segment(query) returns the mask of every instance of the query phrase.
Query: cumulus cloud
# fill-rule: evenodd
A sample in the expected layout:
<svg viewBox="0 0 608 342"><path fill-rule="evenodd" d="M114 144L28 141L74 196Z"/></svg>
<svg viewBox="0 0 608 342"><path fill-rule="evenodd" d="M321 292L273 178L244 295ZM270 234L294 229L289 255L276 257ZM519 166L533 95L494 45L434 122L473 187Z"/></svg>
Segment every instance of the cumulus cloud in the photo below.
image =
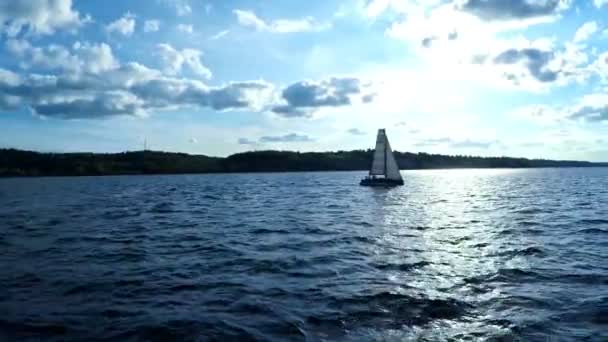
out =
<svg viewBox="0 0 608 342"><path fill-rule="evenodd" d="M65 118L70 119L74 118L105 117L119 115L129 115L142 116L145 112L142 107L143 102L134 95L128 92L122 91L107 91L88 98L68 99L48 103L44 102L37 103L32 106L35 113L42 116Z"/></svg>
<svg viewBox="0 0 608 342"><path fill-rule="evenodd" d="M135 16L129 12L127 12L122 17L111 23L106 26L106 31L109 33L118 33L123 35L128 36L132 35L135 29L136 21Z"/></svg>
<svg viewBox="0 0 608 342"><path fill-rule="evenodd" d="M189 34L193 33L193 26L188 24L178 24L176 27L177 30L184 33L189 33Z"/></svg>
<svg viewBox="0 0 608 342"><path fill-rule="evenodd" d="M210 87L197 80L185 78L176 78L154 69L149 68L137 63L129 63L122 65L115 59L109 46L104 44L75 43L71 48L55 45L44 48L33 47L25 40L9 40L8 44L12 53L18 54L25 60L39 68L60 71L57 75L30 74L22 76L8 70L0 70L0 108L5 109L26 106L38 115L62 118L96 118L117 115L131 115L142 116L151 111L170 110L180 108L211 108L219 111L240 109L244 110L259 111L266 107L273 97L274 87L262 81L231 82L222 86ZM199 53L186 50L178 51L165 45L167 51L176 51L183 60L178 62L204 75L206 68L199 65L198 59Z"/></svg>
<svg viewBox="0 0 608 342"><path fill-rule="evenodd" d="M556 15L560 12L569 8L571 4L571 0L545 0L541 1L531 0L459 0L455 2L457 9L467 12L476 16L483 20L489 21L500 20L513 20Z"/></svg>
<svg viewBox="0 0 608 342"><path fill-rule="evenodd" d="M287 117L310 116L317 109L321 107L336 107L350 105L355 100L362 102L370 95L368 87L371 85L353 77L334 77L319 82L305 81L297 82L286 87L281 94L281 99L282 103L273 107L272 111L277 114Z"/></svg>
<svg viewBox="0 0 608 342"><path fill-rule="evenodd" d="M159 31L160 27L160 21L158 20L146 20L144 23L144 32L148 33L149 32L155 32Z"/></svg>
<svg viewBox="0 0 608 342"><path fill-rule="evenodd" d="M200 51L178 50L167 44L160 44L158 48L167 53L167 70L161 71L133 62L122 64L114 58L111 48L107 44L76 43L70 48L57 45L41 48L35 47L23 40L10 40L11 53L20 54L21 58L37 67L37 73L19 74L9 70L0 69L0 109L27 107L36 115L68 119L81 118L99 118L120 115L145 116L151 112L207 108L218 111L237 110L255 112L266 111L285 116L305 116L318 108L350 105L354 99L365 97L368 84L356 78L331 78L327 80L296 82L280 89L262 80L231 82L217 86L210 86L197 79L175 76L182 68L186 67L206 76L205 68L199 63ZM42 70L47 70L52 73L38 73ZM298 139L291 135L284 139ZM298 115L286 115L287 111Z"/></svg>
<svg viewBox="0 0 608 342"><path fill-rule="evenodd" d="M72 8L72 0L8 0L0 2L0 32L4 31L9 37L14 37L23 32L30 32L36 34L52 34L58 30L64 29L74 31L86 23L92 21L89 15L84 16Z"/></svg>
<svg viewBox="0 0 608 342"><path fill-rule="evenodd" d="M261 81L245 81L241 82L232 82L221 87L217 87L209 91L207 105L216 110L221 110L239 108L257 111L263 110L266 105L271 98L274 88L271 84Z"/></svg>
<svg viewBox="0 0 608 342"><path fill-rule="evenodd" d="M318 23L311 17L307 17L299 19L280 19L267 22L260 18L252 11L237 9L232 12L235 14L240 25L254 29L258 31L262 31L276 33L312 32L322 31L328 29L331 25L324 23Z"/></svg>
<svg viewBox="0 0 608 342"><path fill-rule="evenodd" d="M22 60L22 66L28 67L34 66L48 70L60 70L77 73L82 72L98 73L116 67L118 63L113 54L110 46L104 43L96 44L76 42L70 49L60 45L52 44L43 48L37 47L33 47L27 40L12 39L8 39L6 43L7 50Z"/></svg>
<svg viewBox="0 0 608 342"><path fill-rule="evenodd" d="M573 40L575 43L582 42L588 39L594 34L598 31L599 27L596 21L591 21L583 24L576 32Z"/></svg>
<svg viewBox="0 0 608 342"><path fill-rule="evenodd" d="M195 49L188 49L178 50L167 44L158 44L157 46L159 55L160 55L164 63L165 67L164 71L169 74L174 75L179 74L184 66L194 73L205 78L211 78L212 74L210 70L202 64L201 60L202 52Z"/></svg>
<svg viewBox="0 0 608 342"><path fill-rule="evenodd" d="M119 115L128 115L143 116L152 111L172 110L182 108L211 108L219 111L240 109L245 110L259 110L258 100L265 98L265 93L272 92L272 86L260 81L229 83L222 86L210 87L197 80L167 77L158 71L135 63L131 63L97 75L58 76L44 75L31 75L23 77L6 70L0 70L0 97L12 96L19 100L18 104L29 106L37 115L65 118L95 118Z"/></svg>

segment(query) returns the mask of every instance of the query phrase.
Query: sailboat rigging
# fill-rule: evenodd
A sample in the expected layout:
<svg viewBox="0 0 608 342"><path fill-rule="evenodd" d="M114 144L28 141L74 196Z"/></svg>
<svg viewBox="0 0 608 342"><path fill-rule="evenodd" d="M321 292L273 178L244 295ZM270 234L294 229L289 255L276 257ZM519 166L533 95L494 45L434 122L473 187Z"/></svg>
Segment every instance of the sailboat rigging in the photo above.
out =
<svg viewBox="0 0 608 342"><path fill-rule="evenodd" d="M385 129L379 129L377 134L376 145L372 165L368 176L361 180L360 185L367 186L395 186L404 184L396 161L388 140Z"/></svg>

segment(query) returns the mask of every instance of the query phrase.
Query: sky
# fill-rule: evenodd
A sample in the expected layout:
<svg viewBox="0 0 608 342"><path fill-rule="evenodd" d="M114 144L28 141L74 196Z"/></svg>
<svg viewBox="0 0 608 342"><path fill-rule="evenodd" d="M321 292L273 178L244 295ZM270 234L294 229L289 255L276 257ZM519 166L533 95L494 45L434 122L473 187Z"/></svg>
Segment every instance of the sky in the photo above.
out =
<svg viewBox="0 0 608 342"><path fill-rule="evenodd" d="M311 0L307 1L251 0L0 0L0 147L59 152L114 152L142 149L145 141L149 149L221 156L251 150L274 149L308 151L366 149L374 146L377 129L385 127L393 150L449 154L608 161L608 0Z"/></svg>

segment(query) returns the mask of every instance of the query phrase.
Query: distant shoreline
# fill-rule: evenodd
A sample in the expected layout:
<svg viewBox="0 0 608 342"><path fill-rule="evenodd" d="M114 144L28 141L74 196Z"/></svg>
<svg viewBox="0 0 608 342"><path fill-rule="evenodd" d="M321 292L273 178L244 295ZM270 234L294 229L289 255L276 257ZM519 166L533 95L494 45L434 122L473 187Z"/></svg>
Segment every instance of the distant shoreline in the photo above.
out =
<svg viewBox="0 0 608 342"><path fill-rule="evenodd" d="M223 174L249 173L318 172L347 171L367 171L371 163L373 150L366 150L323 152L258 151L234 154L224 158L181 153L150 151L140 151L116 153L44 153L11 149L0 149L0 177L90 176L139 175ZM465 169L503 169L585 167L607 167L608 163L596 163L584 161L569 161L500 157L451 156L422 153L394 152L401 170L442 170Z"/></svg>
<svg viewBox="0 0 608 342"><path fill-rule="evenodd" d="M308 171L246 171L224 172L210 172L188 173L121 173L103 174L53 175L8 175L0 174L0 179L20 179L43 178L75 178L98 177L111 177L134 176L160 176L215 175L243 175L266 174L290 174L307 173L356 172L366 172L369 170L312 170ZM597 163L603 165L583 166L554 166L532 167L477 167L445 168L408 169L400 169L400 171L429 171L484 170L519 170L542 169L573 169L578 168L582 169L595 168L608 168L608 166L601 163Z"/></svg>

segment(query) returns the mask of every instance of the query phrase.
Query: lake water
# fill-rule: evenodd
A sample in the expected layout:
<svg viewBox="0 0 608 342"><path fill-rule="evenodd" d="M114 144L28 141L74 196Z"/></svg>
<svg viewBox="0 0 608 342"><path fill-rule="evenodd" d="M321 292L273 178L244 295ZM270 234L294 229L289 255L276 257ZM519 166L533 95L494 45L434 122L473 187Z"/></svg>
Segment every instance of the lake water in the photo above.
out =
<svg viewBox="0 0 608 342"><path fill-rule="evenodd" d="M269 340L284 341L353 340L402 340L606 341L608 337L608 168L571 169L403 171L405 186L388 190L359 187L360 172L0 179L0 340L63 340L78 339L123 340Z"/></svg>

